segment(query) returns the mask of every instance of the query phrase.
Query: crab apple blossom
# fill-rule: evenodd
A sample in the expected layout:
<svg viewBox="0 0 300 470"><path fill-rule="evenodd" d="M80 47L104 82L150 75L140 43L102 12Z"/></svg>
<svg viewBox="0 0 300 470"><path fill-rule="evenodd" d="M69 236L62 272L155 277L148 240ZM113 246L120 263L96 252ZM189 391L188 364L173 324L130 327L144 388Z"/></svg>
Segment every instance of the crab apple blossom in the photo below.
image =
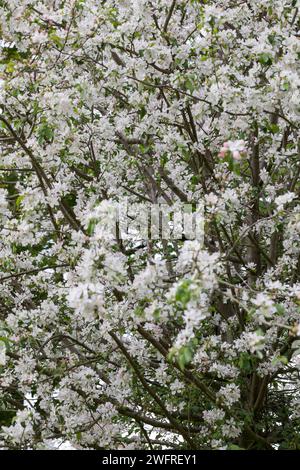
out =
<svg viewBox="0 0 300 470"><path fill-rule="evenodd" d="M76 449L299 449L300 280L299 5L298 0L171 0L0 0L0 447L4 449L52 449L59 442ZM202 217L204 237L192 239L185 223L190 214Z"/></svg>
<svg viewBox="0 0 300 470"><path fill-rule="evenodd" d="M235 160L240 160L241 158L241 153L242 155L245 151L245 144L244 140L238 140L236 141L228 141L224 143L219 153L219 157L224 158L227 153L230 152Z"/></svg>

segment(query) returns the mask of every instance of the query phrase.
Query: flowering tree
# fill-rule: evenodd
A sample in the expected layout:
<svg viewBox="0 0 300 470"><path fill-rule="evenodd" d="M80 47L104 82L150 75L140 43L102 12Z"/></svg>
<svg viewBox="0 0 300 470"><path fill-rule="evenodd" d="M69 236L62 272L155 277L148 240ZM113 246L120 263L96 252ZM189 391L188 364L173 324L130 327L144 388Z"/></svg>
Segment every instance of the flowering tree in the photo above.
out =
<svg viewBox="0 0 300 470"><path fill-rule="evenodd" d="M79 448L263 449L300 447L300 352L299 339L300 272L299 99L299 2L295 0L97 0L0 0L0 210L1 250L0 273L0 403L1 445L5 448L48 448L57 438ZM205 232L203 240L122 238L118 225L114 237L106 233L111 204L126 198L129 205L164 202L168 206L204 203Z"/></svg>

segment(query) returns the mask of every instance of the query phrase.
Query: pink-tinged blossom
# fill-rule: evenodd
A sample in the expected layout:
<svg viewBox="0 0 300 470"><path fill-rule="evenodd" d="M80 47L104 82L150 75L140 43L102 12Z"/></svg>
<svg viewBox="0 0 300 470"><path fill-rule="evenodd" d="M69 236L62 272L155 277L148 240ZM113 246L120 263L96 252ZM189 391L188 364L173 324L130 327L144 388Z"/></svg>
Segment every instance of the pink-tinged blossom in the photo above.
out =
<svg viewBox="0 0 300 470"><path fill-rule="evenodd" d="M242 156L245 154L246 150L246 145L244 140L238 140L234 141L226 141L221 148L219 155L220 159L225 157L227 153L231 153L234 159L237 160L241 160Z"/></svg>

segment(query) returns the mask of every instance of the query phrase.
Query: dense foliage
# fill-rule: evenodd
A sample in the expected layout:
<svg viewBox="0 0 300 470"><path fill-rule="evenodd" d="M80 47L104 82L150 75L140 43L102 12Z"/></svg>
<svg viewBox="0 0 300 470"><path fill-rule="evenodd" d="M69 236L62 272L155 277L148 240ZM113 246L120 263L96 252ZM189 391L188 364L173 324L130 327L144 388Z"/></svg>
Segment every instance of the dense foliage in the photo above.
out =
<svg viewBox="0 0 300 470"><path fill-rule="evenodd" d="M0 283L0 439L2 448L50 448L63 440L78 448L288 449L300 449L300 283L299 84L299 0L0 0ZM106 227L112 202L125 200L131 205L164 203L171 207L189 202L195 208L204 202L205 230L203 245L199 240L149 239L138 237L110 236Z"/></svg>

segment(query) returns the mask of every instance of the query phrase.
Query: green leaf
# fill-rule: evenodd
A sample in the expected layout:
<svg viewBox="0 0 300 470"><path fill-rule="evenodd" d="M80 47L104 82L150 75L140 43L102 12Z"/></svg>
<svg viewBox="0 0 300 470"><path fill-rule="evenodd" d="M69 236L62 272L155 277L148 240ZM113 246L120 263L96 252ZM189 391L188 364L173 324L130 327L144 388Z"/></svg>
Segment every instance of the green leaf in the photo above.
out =
<svg viewBox="0 0 300 470"><path fill-rule="evenodd" d="M290 85L289 82L285 81L287 82L284 82L281 88L283 91L288 91L290 89Z"/></svg>
<svg viewBox="0 0 300 470"><path fill-rule="evenodd" d="M49 34L49 37L52 41L58 48L62 48L63 47L63 43L61 38L59 37L55 31L54 31Z"/></svg>
<svg viewBox="0 0 300 470"><path fill-rule="evenodd" d="M97 220L93 218L93 219L90 220L87 228L87 234L90 236L92 236L94 232L96 224L97 224Z"/></svg>
<svg viewBox="0 0 300 470"><path fill-rule="evenodd" d="M289 361L287 357L285 356L276 356L272 361L272 363L273 365L279 362L282 362L280 363L287 365Z"/></svg>
<svg viewBox="0 0 300 470"><path fill-rule="evenodd" d="M191 282L190 280L184 280L179 286L176 291L175 295L175 299L176 301L181 303L184 308L190 300L191 298L191 292L189 289Z"/></svg>
<svg viewBox="0 0 300 470"><path fill-rule="evenodd" d="M192 361L195 351L198 342L196 338L192 338L186 345L181 347L178 349L174 347L169 351L168 358L169 361L172 362L175 360L179 366L181 370L184 370L187 365Z"/></svg>
<svg viewBox="0 0 300 470"><path fill-rule="evenodd" d="M252 363L251 356L247 353L241 353L238 363L240 369L241 369L248 373L251 372L252 368Z"/></svg>
<svg viewBox="0 0 300 470"><path fill-rule="evenodd" d="M275 304L276 310L279 315L283 315L285 313L285 309L283 305L281 304L276 304L276 306Z"/></svg>
<svg viewBox="0 0 300 470"><path fill-rule="evenodd" d="M191 92L192 93L193 93L195 89L195 85L193 81L191 79L187 79L185 82L185 88Z"/></svg>
<svg viewBox="0 0 300 470"><path fill-rule="evenodd" d="M279 133L280 129L278 125L276 124L270 124L269 127L272 134L274 134Z"/></svg>
<svg viewBox="0 0 300 470"><path fill-rule="evenodd" d="M5 426L9 426L11 423L16 414L16 411L14 410L0 410L0 425Z"/></svg>
<svg viewBox="0 0 300 470"><path fill-rule="evenodd" d="M16 198L15 202L15 206L17 210L19 210L21 206L21 204L25 197L24 195L20 195Z"/></svg>
<svg viewBox="0 0 300 470"><path fill-rule="evenodd" d="M54 135L54 131L52 127L46 122L44 122L38 129L38 141L41 145L42 144L45 142L49 142L53 139Z"/></svg>
<svg viewBox="0 0 300 470"><path fill-rule="evenodd" d="M273 65L272 64L272 55L269 53L261 53L260 55L259 53L258 59L259 63L260 63L265 66Z"/></svg>

